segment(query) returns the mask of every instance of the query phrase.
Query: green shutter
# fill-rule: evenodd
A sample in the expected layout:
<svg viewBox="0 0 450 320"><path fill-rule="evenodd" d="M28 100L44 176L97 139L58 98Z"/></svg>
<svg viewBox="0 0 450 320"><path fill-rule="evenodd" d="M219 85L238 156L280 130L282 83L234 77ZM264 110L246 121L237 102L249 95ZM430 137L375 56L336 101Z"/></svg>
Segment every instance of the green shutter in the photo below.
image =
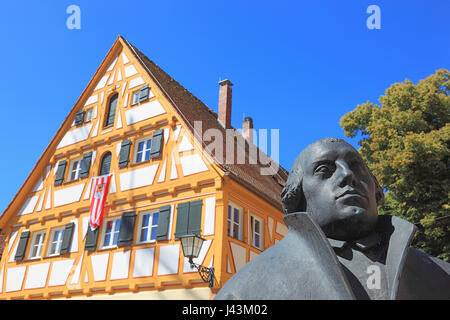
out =
<svg viewBox="0 0 450 320"><path fill-rule="evenodd" d="M92 152L91 152L84 154L81 163L80 178L84 178L89 176L89 173L91 164L92 156Z"/></svg>
<svg viewBox="0 0 450 320"><path fill-rule="evenodd" d="M75 122L75 125L79 125L83 123L84 122L84 118L85 112L84 110L80 111L76 114Z"/></svg>
<svg viewBox="0 0 450 320"><path fill-rule="evenodd" d="M71 222L73 223L66 224L65 228L64 233L63 239L60 251L60 255L64 254L69 253L72 242L73 234L75 226L75 223Z"/></svg>
<svg viewBox="0 0 450 320"><path fill-rule="evenodd" d="M122 168L127 166L129 162L129 157L131 145L131 141L129 140L123 140L121 144L120 154L119 161L119 168Z"/></svg>
<svg viewBox="0 0 450 320"><path fill-rule="evenodd" d="M185 202L187 203L182 203L178 204L177 209L177 219L175 237L178 238L187 234L188 234L189 209L189 202Z"/></svg>
<svg viewBox="0 0 450 320"><path fill-rule="evenodd" d="M160 157L162 153L163 139L164 130L160 129L154 132L152 138L152 143L151 147L150 158L153 158Z"/></svg>
<svg viewBox="0 0 450 320"><path fill-rule="evenodd" d="M156 240L167 240L169 237L169 231L170 217L171 205L166 205L168 206L164 206L159 209L158 224L157 231Z"/></svg>
<svg viewBox="0 0 450 320"><path fill-rule="evenodd" d="M139 96L139 102L141 102L147 100L149 96L149 88L148 84L146 85L140 89Z"/></svg>
<svg viewBox="0 0 450 320"><path fill-rule="evenodd" d="M109 174L110 170L111 162L112 157L111 152L107 152L103 157L101 165L101 168L99 176Z"/></svg>
<svg viewBox="0 0 450 320"><path fill-rule="evenodd" d="M28 241L30 236L30 231L26 230L21 233L15 256L15 261L20 261L24 258Z"/></svg>
<svg viewBox="0 0 450 320"><path fill-rule="evenodd" d="M105 127L109 126L114 124L116 111L118 98L118 94L115 94L110 100L109 102L109 106L108 113L106 117Z"/></svg>
<svg viewBox="0 0 450 320"><path fill-rule="evenodd" d="M68 161L64 160L58 163L58 168L56 173L54 185L57 186L61 185L64 179L65 171L67 164L67 162Z"/></svg>
<svg viewBox="0 0 450 320"><path fill-rule="evenodd" d="M90 227L91 226L88 226L88 230L87 232L85 246L85 250L91 251L95 251L97 246L97 243L98 235L100 227L96 228L93 232Z"/></svg>
<svg viewBox="0 0 450 320"><path fill-rule="evenodd" d="M201 227L202 205L202 200L198 200L190 202L189 213L188 234L193 234L200 235L201 231Z"/></svg>
<svg viewBox="0 0 450 320"><path fill-rule="evenodd" d="M124 212L122 215L120 226L118 241L118 246L130 245L133 239L135 221L135 217L136 217L135 211L131 211L133 212Z"/></svg>

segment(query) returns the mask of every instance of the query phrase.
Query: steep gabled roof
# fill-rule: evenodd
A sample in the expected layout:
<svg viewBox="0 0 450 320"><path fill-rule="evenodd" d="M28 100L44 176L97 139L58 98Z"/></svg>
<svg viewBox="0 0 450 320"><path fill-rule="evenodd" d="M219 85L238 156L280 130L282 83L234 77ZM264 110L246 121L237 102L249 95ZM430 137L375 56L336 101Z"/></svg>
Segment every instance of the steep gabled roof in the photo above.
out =
<svg viewBox="0 0 450 320"><path fill-rule="evenodd" d="M205 147L205 142L200 140L205 131L209 129L216 129L222 132L223 137L226 137L226 131L222 124L219 122L217 114L170 76L151 60L126 40L121 38L135 55L138 60L142 62L149 74L176 109L198 141ZM281 200L280 195L288 174L288 172L278 164L275 164L279 171L271 175L262 175L260 171L269 166L264 165L258 160L256 164L249 163L249 150L247 141L243 151L241 145L234 140L236 153L240 152L245 152L245 164L229 164L216 161L219 166L233 179L243 185L247 188L252 190L281 210ZM202 132L196 132L197 127L194 126L194 121L201 121L201 125ZM224 144L223 153L225 159L227 149Z"/></svg>

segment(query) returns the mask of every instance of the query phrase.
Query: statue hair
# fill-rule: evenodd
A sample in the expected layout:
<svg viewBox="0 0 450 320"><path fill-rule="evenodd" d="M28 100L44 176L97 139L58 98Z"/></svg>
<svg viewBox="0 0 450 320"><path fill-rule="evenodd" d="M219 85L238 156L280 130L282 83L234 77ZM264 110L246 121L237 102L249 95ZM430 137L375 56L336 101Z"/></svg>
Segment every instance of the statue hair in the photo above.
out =
<svg viewBox="0 0 450 320"><path fill-rule="evenodd" d="M311 146L317 143L344 143L349 144L345 141L337 138L326 138L317 141L311 144L302 151L296 159L293 165L281 194L281 198L284 212L286 214L297 212L302 212L306 211L307 204L302 187L303 174L304 174L301 162L306 150ZM372 173L365 162L364 163L372 176L376 189L376 197L377 205L380 205L384 199L384 193L376 178Z"/></svg>

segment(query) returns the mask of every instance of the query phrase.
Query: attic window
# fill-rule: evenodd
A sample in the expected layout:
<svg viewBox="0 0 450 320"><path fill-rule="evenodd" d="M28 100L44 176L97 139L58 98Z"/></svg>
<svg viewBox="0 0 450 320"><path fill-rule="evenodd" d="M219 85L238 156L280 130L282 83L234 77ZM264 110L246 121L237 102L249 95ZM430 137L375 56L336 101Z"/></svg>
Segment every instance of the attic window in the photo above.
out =
<svg viewBox="0 0 450 320"><path fill-rule="evenodd" d="M131 105L135 105L148 99L149 97L150 90L148 84L144 86L140 89L141 90L135 91L132 95L132 101Z"/></svg>
<svg viewBox="0 0 450 320"><path fill-rule="evenodd" d="M108 106L106 115L105 116L105 123L104 127L108 127L114 125L116 111L118 96L118 94L116 93L110 98Z"/></svg>

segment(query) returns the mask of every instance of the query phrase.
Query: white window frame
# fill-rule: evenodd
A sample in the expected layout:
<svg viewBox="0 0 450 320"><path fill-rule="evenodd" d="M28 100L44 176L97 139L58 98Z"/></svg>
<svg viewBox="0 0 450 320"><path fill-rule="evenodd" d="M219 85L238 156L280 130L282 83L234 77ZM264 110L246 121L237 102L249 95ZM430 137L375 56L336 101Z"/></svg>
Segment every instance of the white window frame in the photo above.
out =
<svg viewBox="0 0 450 320"><path fill-rule="evenodd" d="M244 214L243 208L230 201L228 202L227 215L227 235L232 238L242 241L243 239L243 226L244 222L243 220L244 216L243 212ZM234 213L236 209L237 209L239 213L238 216L238 221L236 222ZM230 207L231 209L231 219L230 221L229 213ZM237 233L237 237L233 236ZM234 230L237 228L237 231Z"/></svg>
<svg viewBox="0 0 450 320"><path fill-rule="evenodd" d="M80 177L81 167L82 157L74 159L70 162L68 181L74 181L79 179ZM72 175L75 170L76 172L76 174L74 178L72 178ZM77 163L77 168L74 168L74 167Z"/></svg>
<svg viewBox="0 0 450 320"><path fill-rule="evenodd" d="M159 210L151 210L149 211L145 211L140 213L139 216L138 233L136 239L136 244L151 243L156 242L156 236L154 240L150 239L151 235L151 230L155 227L157 231L158 224L154 225L153 222L153 217L156 212L158 215L158 221L159 219ZM151 227L147 227L149 231L147 233L147 239L143 240L141 240L142 229L144 228L143 224L145 215L151 215L150 219L149 220L149 226Z"/></svg>
<svg viewBox="0 0 450 320"><path fill-rule="evenodd" d="M148 136L138 140L133 144L135 145L133 158L135 164L140 163L146 162L146 161L150 160L150 153L149 155L149 159L143 160L138 162L138 157L139 145L142 141L143 142L146 144L146 142L150 140L150 149L145 149L145 146L144 148L142 154L143 152L143 157L147 151L151 152L151 147L152 141L151 143L152 137L153 136Z"/></svg>
<svg viewBox="0 0 450 320"><path fill-rule="evenodd" d="M117 240L118 242L118 237L120 230L120 225L117 231L114 229L116 229L117 221L120 221L119 224L121 221L121 217L112 217L114 218L104 219L103 224L101 236L101 240L100 249L116 248L117 247L117 243L114 244L114 235L117 234ZM105 243L105 240L107 228L108 223L112 221L113 223L112 230L110 239L109 243Z"/></svg>
<svg viewBox="0 0 450 320"><path fill-rule="evenodd" d="M139 104L140 90L138 90L132 93L131 101L131 105L133 105L131 106Z"/></svg>
<svg viewBox="0 0 450 320"><path fill-rule="evenodd" d="M63 240L65 229L65 227L59 227L61 228L56 228L52 229L50 239L47 250L47 256L56 256L60 255L61 248ZM53 247L53 243L56 243L56 251L53 253L51 253L52 247ZM58 238L56 240L55 238L57 231L61 231Z"/></svg>
<svg viewBox="0 0 450 320"><path fill-rule="evenodd" d="M37 259L41 258L42 253L45 242L45 240L46 230L42 230L40 231L34 232L33 235L29 253L29 259ZM35 248L37 248L36 252L33 254ZM38 241L37 241L38 236L40 236Z"/></svg>
<svg viewBox="0 0 450 320"><path fill-rule="evenodd" d="M92 120L93 112L93 108L89 108L91 109L87 109L85 114L85 118L84 122L87 123L85 122L90 122Z"/></svg>
<svg viewBox="0 0 450 320"><path fill-rule="evenodd" d="M264 219L256 215L251 214L250 217L250 235L251 245L256 248L262 250L264 249ZM255 240L256 240L255 234L259 235L259 245L257 244ZM259 233L256 232L256 223L259 223Z"/></svg>

